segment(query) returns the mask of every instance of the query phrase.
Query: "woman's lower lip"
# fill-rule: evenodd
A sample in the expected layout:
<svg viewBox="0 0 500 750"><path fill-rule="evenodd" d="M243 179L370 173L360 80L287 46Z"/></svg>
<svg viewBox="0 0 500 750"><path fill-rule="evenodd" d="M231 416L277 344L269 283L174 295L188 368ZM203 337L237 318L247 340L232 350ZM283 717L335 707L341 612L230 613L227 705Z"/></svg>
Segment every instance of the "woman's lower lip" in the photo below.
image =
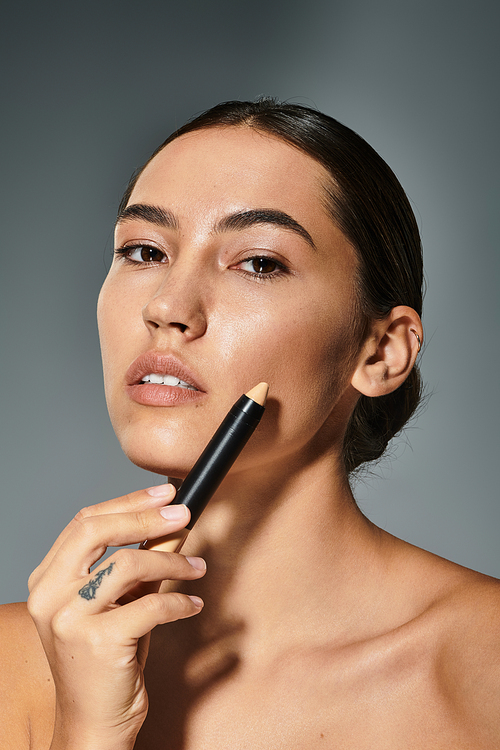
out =
<svg viewBox="0 0 500 750"><path fill-rule="evenodd" d="M130 398L137 403L152 406L173 406L191 403L202 400L206 395L203 391L189 389L177 386L172 386L149 383L145 383L126 386L126 391Z"/></svg>

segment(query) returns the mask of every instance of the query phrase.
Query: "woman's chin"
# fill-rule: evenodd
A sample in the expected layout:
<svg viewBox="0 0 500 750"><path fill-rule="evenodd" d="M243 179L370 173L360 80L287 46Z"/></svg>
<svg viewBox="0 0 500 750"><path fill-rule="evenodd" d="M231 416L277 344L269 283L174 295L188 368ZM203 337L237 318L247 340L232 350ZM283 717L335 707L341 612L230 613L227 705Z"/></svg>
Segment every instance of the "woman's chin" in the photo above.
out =
<svg viewBox="0 0 500 750"><path fill-rule="evenodd" d="M123 451L129 460L140 468L161 475L185 478L196 461L214 431L209 428L203 431L197 424L193 427L185 422L147 419L126 419L120 418L112 421L115 432Z"/></svg>
<svg viewBox="0 0 500 750"><path fill-rule="evenodd" d="M164 459L162 460L154 456L146 456L139 454L131 454L126 452L127 458L138 467L152 473L165 476L171 478L185 479L191 467L180 467L170 463L167 465Z"/></svg>
<svg viewBox="0 0 500 750"><path fill-rule="evenodd" d="M130 442L126 440L121 441L122 450L130 461L137 466L147 471L160 475L184 479L198 458L198 454L196 454L191 450L180 451L169 446L162 447L161 443L151 447L151 440L148 445L135 441Z"/></svg>

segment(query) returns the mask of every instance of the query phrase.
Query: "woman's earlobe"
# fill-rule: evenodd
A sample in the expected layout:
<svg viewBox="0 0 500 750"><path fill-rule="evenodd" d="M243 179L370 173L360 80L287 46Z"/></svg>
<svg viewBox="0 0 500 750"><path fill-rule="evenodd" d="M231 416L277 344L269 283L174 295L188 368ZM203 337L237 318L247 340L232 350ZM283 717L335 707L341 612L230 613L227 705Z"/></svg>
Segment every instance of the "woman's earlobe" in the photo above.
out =
<svg viewBox="0 0 500 750"><path fill-rule="evenodd" d="M405 380L414 366L415 360L420 350L423 337L421 320L415 310L406 306L399 306L392 309L387 317L382 320L373 321L372 329L366 340L351 381L354 388L362 394L371 397L385 395L397 389Z"/></svg>

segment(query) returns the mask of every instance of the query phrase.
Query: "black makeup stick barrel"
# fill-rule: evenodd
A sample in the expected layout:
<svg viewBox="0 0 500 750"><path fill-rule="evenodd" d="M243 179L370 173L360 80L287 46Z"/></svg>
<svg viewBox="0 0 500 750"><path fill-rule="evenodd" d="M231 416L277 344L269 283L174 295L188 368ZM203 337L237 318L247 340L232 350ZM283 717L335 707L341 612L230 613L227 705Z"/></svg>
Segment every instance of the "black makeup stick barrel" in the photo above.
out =
<svg viewBox="0 0 500 750"><path fill-rule="evenodd" d="M250 438L263 415L268 392L268 384L260 383L239 399L230 410L189 473L178 491L173 504L185 504L191 510L191 518L189 524L179 532L144 543L143 548L167 551L179 551L193 526Z"/></svg>

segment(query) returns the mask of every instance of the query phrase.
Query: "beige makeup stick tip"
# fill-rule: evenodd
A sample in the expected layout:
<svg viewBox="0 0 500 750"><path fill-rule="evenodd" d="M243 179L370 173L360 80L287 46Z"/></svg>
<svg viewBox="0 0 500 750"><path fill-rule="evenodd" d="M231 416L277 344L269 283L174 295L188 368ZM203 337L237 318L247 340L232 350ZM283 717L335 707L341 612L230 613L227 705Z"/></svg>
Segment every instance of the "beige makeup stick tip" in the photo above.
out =
<svg viewBox="0 0 500 750"><path fill-rule="evenodd" d="M262 406L265 406L269 389L269 384L262 382L257 385L248 392L245 395L252 400Z"/></svg>

